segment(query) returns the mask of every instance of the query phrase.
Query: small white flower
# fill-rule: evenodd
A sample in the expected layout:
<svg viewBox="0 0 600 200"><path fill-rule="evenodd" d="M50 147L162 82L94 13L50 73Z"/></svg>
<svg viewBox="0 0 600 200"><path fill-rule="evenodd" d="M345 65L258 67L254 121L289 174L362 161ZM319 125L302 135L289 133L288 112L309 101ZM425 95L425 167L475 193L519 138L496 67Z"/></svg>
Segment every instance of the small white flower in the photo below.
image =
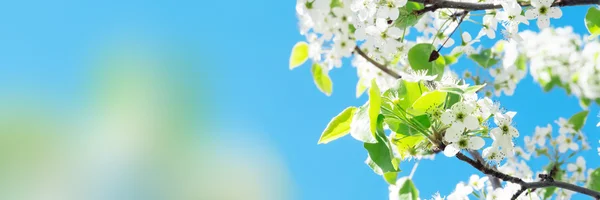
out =
<svg viewBox="0 0 600 200"><path fill-rule="evenodd" d="M480 190L484 187L486 182L488 181L488 177L486 176L484 176L480 178L478 175L474 174L475 175L471 175L469 179L469 186L476 190Z"/></svg>
<svg viewBox="0 0 600 200"><path fill-rule="evenodd" d="M508 114L498 114L494 115L494 120L495 124L499 127L497 127L491 130L491 134L494 135L508 135L512 137L516 137L520 136L518 130L511 125L512 121L512 116L507 113Z"/></svg>
<svg viewBox="0 0 600 200"><path fill-rule="evenodd" d="M486 196L486 200L503 200L508 199L511 197L510 194L503 190L505 189L501 188L496 188Z"/></svg>
<svg viewBox="0 0 600 200"><path fill-rule="evenodd" d="M472 114L474 110L473 106L470 105L463 102L458 102L452 106L452 108L443 113L441 117L442 122L447 125L451 125L451 127L447 129L444 138L448 142L457 142L464 131L465 127L470 130L476 130L479 126L479 122L476 117Z"/></svg>
<svg viewBox="0 0 600 200"><path fill-rule="evenodd" d="M557 138L556 142L558 143L559 147L559 151L560 153L564 153L568 150L570 149L571 150L576 151L579 149L579 145L578 144L574 142L572 138L567 136L564 134L560 134Z"/></svg>
<svg viewBox="0 0 600 200"><path fill-rule="evenodd" d="M562 15L562 11L557 7L551 7L554 0L531 0L531 4L533 7L529 9L525 12L525 16L529 19L533 19L537 18L537 24L540 29L544 28L549 27L550 22L549 18L553 18L557 19L561 17Z"/></svg>
<svg viewBox="0 0 600 200"><path fill-rule="evenodd" d="M462 37L462 43L461 45L456 47L451 51L451 55L455 55L461 52L463 52L467 54L468 55L474 54L476 51L474 47L472 45L477 42L479 42L479 36L473 40L471 36L468 32L463 32Z"/></svg>
<svg viewBox="0 0 600 200"><path fill-rule="evenodd" d="M475 136L462 136L458 141L448 144L444 150L444 154L448 157L450 157L454 156L462 149L478 150L482 148L485 144L485 142L481 137Z"/></svg>
<svg viewBox="0 0 600 200"><path fill-rule="evenodd" d="M579 156L576 161L576 163L569 163L567 166L567 170L571 172L573 172L573 177L574 177L576 181L585 181L586 176L585 175L586 163L585 159L581 156Z"/></svg>
<svg viewBox="0 0 600 200"><path fill-rule="evenodd" d="M457 184L455 189L454 192L447 197L447 200L469 200L469 198L468 196L473 192L473 188L472 188L464 183L465 182L461 182Z"/></svg>
<svg viewBox="0 0 600 200"><path fill-rule="evenodd" d="M566 119L561 117L556 121L554 122L558 124L560 128L559 129L559 133L561 134L572 133L577 132L574 130L574 126L570 123Z"/></svg>
<svg viewBox="0 0 600 200"><path fill-rule="evenodd" d="M517 33L518 31L518 27L519 23L529 24L527 20L524 16L521 15L522 10L521 6L516 2L518 1L506 1L500 4L502 5L504 11L503 12L499 12L496 16L505 23L504 25L509 32L512 33Z"/></svg>
<svg viewBox="0 0 600 200"><path fill-rule="evenodd" d="M487 148L483 150L482 155L485 159L498 163L503 160L506 156L506 154L500 151L498 145L493 143L492 146Z"/></svg>

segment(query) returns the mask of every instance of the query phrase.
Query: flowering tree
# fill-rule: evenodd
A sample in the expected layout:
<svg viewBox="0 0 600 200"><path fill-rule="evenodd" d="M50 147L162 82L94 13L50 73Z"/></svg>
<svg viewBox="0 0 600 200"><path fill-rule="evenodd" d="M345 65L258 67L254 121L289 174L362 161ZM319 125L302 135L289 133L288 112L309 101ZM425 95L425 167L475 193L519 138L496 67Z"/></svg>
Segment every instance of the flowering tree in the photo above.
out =
<svg viewBox="0 0 600 200"><path fill-rule="evenodd" d="M588 105L600 103L600 17L599 0L352 0L298 0L296 6L301 35L306 36L306 42L299 42L293 47L289 65L292 70L308 60L312 61L312 73L317 89L330 96L333 89L328 73L341 66L343 58L350 58L359 78L356 88L357 98L367 91L369 99L364 105L347 108L331 120L319 139L321 145L349 134L363 143L368 155L365 163L390 184L390 199L419 199L418 190L409 177L398 177L400 161L411 159L428 159L439 153L461 160L488 176L480 178L476 175L471 176L468 184L460 182L446 199L468 199L470 195L482 199L545 199L549 198L568 199L574 192L600 199L600 168L586 170L585 159L577 154L590 148L581 130L588 115ZM556 119L559 133L555 134L551 125L537 127L533 136L520 136L520 131L511 124L516 112L504 110L499 103L491 100L491 96L512 95L518 83L528 72L545 91L555 88L560 88L577 97L583 110L567 119ZM584 20L590 36L579 36L569 27L551 29L549 21L562 17L561 7L591 5ZM460 78L448 68L464 56L478 64L476 73L466 72ZM546 157L550 161L545 168L532 172L526 161ZM495 39L498 31L504 36L491 47L473 47L484 37ZM531 22L541 29L540 33L518 30ZM474 31L460 29L463 23L474 23L482 28ZM515 139L524 139L525 147L514 146ZM438 193L434 199L444 199Z"/></svg>

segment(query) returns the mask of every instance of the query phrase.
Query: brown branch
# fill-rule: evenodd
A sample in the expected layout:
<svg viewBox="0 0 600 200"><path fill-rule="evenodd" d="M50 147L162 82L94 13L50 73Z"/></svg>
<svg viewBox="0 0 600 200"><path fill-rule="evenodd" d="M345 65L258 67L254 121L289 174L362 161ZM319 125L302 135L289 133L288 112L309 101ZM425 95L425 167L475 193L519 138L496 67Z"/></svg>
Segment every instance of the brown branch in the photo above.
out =
<svg viewBox="0 0 600 200"><path fill-rule="evenodd" d="M528 188L522 187L514 194L513 195L511 199L511 200L515 200Z"/></svg>
<svg viewBox="0 0 600 200"><path fill-rule="evenodd" d="M565 189L587 195L592 197L596 199L600 199L600 192L596 191L583 187L577 185L559 181L550 181L546 180L535 182L526 182L519 178L509 175L503 173L493 169L487 167L482 163L474 160L468 157L460 152L459 151L456 155L457 158L469 164L473 167L477 169L484 174L491 175L503 180L518 184L521 186L521 194L524 190L528 189L552 187L556 187Z"/></svg>
<svg viewBox="0 0 600 200"><path fill-rule="evenodd" d="M402 77L402 76L395 72L391 70L384 65L379 63L371 58L363 51L357 46L356 46L354 50L357 53L367 60L369 62L384 72L393 77L397 79L403 78Z"/></svg>
<svg viewBox="0 0 600 200"><path fill-rule="evenodd" d="M496 5L491 3L482 3L462 2L446 0L437 0L430 4L428 4L431 0L411 0L411 1L425 4L427 6L420 10L414 12L419 15L430 11L432 12L438 10L436 9L449 8L467 10L471 11L496 9L503 8L500 4ZM582 5L600 5L600 0L561 0L554 2L552 6L559 7L573 6ZM530 3L518 2L522 6L530 6Z"/></svg>
<svg viewBox="0 0 600 200"><path fill-rule="evenodd" d="M491 182L492 186L493 189L500 188L502 187L499 179L491 175L487 175L490 182ZM469 152L472 157L476 160L481 163L485 163L485 162L480 153L477 151L470 150Z"/></svg>

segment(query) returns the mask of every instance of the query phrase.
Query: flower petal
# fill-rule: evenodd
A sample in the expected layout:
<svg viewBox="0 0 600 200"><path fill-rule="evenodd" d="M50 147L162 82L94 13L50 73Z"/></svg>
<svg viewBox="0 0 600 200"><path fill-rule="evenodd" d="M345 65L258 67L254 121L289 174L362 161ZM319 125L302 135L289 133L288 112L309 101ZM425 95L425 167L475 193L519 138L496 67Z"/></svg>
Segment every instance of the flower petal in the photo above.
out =
<svg viewBox="0 0 600 200"><path fill-rule="evenodd" d="M539 28L539 29L543 29L549 27L550 24L549 17L545 15L541 15L538 17L537 24Z"/></svg>
<svg viewBox="0 0 600 200"><path fill-rule="evenodd" d="M399 16L399 9L395 8L394 8L390 10L388 14L388 16L391 18L389 19L396 20Z"/></svg>
<svg viewBox="0 0 600 200"><path fill-rule="evenodd" d="M443 113L441 117L441 121L446 125L450 125L455 120L455 116L452 111L447 111Z"/></svg>
<svg viewBox="0 0 600 200"><path fill-rule="evenodd" d="M480 125L478 120L475 116L469 115L467 115L464 120L463 122L466 128L470 130L475 130L480 127L478 126Z"/></svg>
<svg viewBox="0 0 600 200"><path fill-rule="evenodd" d="M524 17L526 16L518 15L517 14L516 19L517 21L527 25L529 25L529 21Z"/></svg>
<svg viewBox="0 0 600 200"><path fill-rule="evenodd" d="M552 7L550 8L549 9L547 15L548 16L552 18L558 19L558 18L562 17L562 12L560 8L556 7Z"/></svg>
<svg viewBox="0 0 600 200"><path fill-rule="evenodd" d="M567 170L572 172L575 171L576 171L577 167L575 164L569 163L567 166Z"/></svg>
<svg viewBox="0 0 600 200"><path fill-rule="evenodd" d="M455 144L449 144L451 145L447 145L444 150L444 155L446 155L448 157L452 157L456 155L459 151L459 149L457 145Z"/></svg>
<svg viewBox="0 0 600 200"><path fill-rule="evenodd" d="M539 10L535 8L532 8L528 9L525 13L525 17L528 19L534 19L538 17L539 15Z"/></svg>
<svg viewBox="0 0 600 200"><path fill-rule="evenodd" d="M480 137L474 136L476 137L473 137L469 138L468 147L469 149L474 150L478 150L482 148L485 144L485 141Z"/></svg>
<svg viewBox="0 0 600 200"><path fill-rule="evenodd" d="M400 28L395 27L391 27L387 30L387 34L396 39L400 38L403 34L402 30L398 29Z"/></svg>
<svg viewBox="0 0 600 200"><path fill-rule="evenodd" d="M511 136L516 138L517 137L519 136L519 133L517 129L511 126L509 128L509 135L511 135Z"/></svg>
<svg viewBox="0 0 600 200"><path fill-rule="evenodd" d="M472 39L471 35L467 32L463 32L462 34L462 38L463 42L467 43L471 41Z"/></svg>
<svg viewBox="0 0 600 200"><path fill-rule="evenodd" d="M444 137L444 141L445 140L450 143L457 142L460 138L461 134L462 135L464 129L465 128L461 129L462 127L454 125L452 126L446 130Z"/></svg>

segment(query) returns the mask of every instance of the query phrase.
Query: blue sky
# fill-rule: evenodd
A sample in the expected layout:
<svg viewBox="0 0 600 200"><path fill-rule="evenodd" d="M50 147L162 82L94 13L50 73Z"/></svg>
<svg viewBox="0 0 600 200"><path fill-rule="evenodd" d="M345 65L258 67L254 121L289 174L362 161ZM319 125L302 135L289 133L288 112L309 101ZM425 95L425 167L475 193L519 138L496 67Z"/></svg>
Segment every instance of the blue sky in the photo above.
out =
<svg viewBox="0 0 600 200"><path fill-rule="evenodd" d="M0 69L0 81L3 85L0 89L1 96L25 95L33 93L42 94L51 105L68 106L80 103L78 94L84 92L82 87L84 67L95 53L102 52L106 43L134 40L154 41L154 46L167 47L176 46L204 63L201 70L205 73L198 81L206 84L208 100L198 103L210 106L209 120L216 128L251 130L249 135L215 135L214 137L234 138L239 137L263 140L272 145L287 167L293 183L296 199L324 200L335 199L386 199L388 194L387 184L363 163L367 155L361 143L349 137L324 145L317 145L318 137L331 118L347 107L361 105L366 98L355 99L356 70L346 61L343 67L330 73L334 86L333 96L328 97L319 92L314 86L308 65L290 71L287 66L291 47L297 42L304 39L298 32L294 1L255 0L213 1L104 1L96 3L64 0L60 1L14 1L6 3L0 9ZM506 109L518 111L515 122L522 135L531 134L536 126L551 123L559 117L568 117L580 110L577 99L565 96L565 91L556 90L546 93L528 75L518 86L515 96L498 98ZM466 181L475 170L453 158L439 156L433 161L422 161L413 179L425 199L437 191L449 195L458 181ZM562 19L552 21L554 27L572 25L577 33L586 33L583 18L587 7L566 8ZM598 146L598 129L594 126L597 121L598 106L594 105L584 129L593 148ZM595 167L599 160L595 150L584 153L588 158L588 167ZM452 67L459 71L474 66L472 62L463 60ZM413 162L401 163L402 175L409 175ZM533 163L538 167L547 163ZM484 41L484 45L489 46L490 42Z"/></svg>

